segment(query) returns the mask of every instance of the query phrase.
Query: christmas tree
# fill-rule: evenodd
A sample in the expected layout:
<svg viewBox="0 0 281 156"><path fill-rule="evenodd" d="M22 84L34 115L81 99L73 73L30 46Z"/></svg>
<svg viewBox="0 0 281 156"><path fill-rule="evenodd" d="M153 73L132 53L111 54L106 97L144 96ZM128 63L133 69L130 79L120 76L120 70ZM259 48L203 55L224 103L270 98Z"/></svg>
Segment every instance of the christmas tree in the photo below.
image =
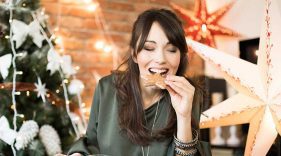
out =
<svg viewBox="0 0 281 156"><path fill-rule="evenodd" d="M66 55L61 55L55 51L53 34L48 29L46 20L41 13L39 0L14 0L3 2L0 1L0 155L34 155L38 156L45 155L53 155L68 150L69 146L76 140L85 127L85 121L82 123L80 117L73 113L74 110L79 110L79 99L73 94L79 94L81 85L81 81L72 79L75 71L71 64L71 57ZM81 114L79 111L74 111Z"/></svg>

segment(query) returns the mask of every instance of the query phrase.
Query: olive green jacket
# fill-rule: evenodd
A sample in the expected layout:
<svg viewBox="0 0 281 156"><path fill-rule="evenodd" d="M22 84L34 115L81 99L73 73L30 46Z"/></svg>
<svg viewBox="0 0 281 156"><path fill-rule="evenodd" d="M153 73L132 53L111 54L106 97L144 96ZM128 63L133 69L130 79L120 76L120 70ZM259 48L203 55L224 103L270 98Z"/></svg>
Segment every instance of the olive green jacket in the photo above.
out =
<svg viewBox="0 0 281 156"><path fill-rule="evenodd" d="M86 134L85 136L81 138L73 145L68 154L76 153L76 152L80 153L84 155L97 154L104 154L114 156L142 156L142 148L140 145L134 144L125 136L120 132L121 130L118 124L118 104L116 96L116 91L113 83L114 79L112 74L101 79L95 91L93 104L91 110L90 118ZM172 137L160 142L155 141L151 143L149 147L149 156L174 156L174 145ZM154 129L159 129L165 127L168 120L168 113L171 106L165 102L162 97L159 104L158 115L156 119ZM202 96L195 93L193 109L193 115L196 120L199 121L200 113L200 103L202 103ZM145 110L145 114L147 122L147 126L152 127L152 126L156 111L156 104L152 105L152 106ZM202 155L206 156L211 155L210 150L208 144L200 141L197 147L198 151L198 155ZM148 147L143 147L146 156Z"/></svg>

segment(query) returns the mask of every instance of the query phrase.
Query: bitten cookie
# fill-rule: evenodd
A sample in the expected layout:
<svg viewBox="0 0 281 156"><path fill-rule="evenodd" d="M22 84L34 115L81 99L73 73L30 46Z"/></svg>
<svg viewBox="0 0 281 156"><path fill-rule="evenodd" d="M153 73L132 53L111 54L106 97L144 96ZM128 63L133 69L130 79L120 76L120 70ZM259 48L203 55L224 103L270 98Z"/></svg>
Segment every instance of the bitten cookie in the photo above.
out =
<svg viewBox="0 0 281 156"><path fill-rule="evenodd" d="M161 76L160 74L156 73L157 74L147 75L142 75L141 78L145 80L144 83L145 86L156 86L162 89L165 89L166 87L166 85L164 81L165 81L165 77Z"/></svg>

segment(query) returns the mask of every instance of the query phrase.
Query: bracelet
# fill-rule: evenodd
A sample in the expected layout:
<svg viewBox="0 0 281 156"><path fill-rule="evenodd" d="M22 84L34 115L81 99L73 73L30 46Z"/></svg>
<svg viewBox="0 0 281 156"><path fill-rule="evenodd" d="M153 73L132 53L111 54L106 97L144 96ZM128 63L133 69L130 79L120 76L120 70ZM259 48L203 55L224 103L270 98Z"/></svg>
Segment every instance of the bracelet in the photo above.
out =
<svg viewBox="0 0 281 156"><path fill-rule="evenodd" d="M176 147L175 150L175 154L182 156L193 156L197 153L197 149L195 148L190 149L186 150L181 149Z"/></svg>
<svg viewBox="0 0 281 156"><path fill-rule="evenodd" d="M177 148L179 148L185 150L190 149L195 147L193 146L196 146L198 142L198 133L197 131L193 129L192 132L193 130L193 138L195 138L191 141L187 143L185 143L181 141L174 135L174 142Z"/></svg>

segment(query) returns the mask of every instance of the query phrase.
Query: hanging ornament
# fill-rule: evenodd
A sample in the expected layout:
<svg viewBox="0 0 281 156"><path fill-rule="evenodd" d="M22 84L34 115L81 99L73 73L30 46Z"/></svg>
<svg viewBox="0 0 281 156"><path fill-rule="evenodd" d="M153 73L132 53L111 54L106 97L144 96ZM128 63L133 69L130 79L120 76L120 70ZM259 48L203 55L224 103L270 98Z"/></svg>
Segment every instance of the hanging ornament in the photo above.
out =
<svg viewBox="0 0 281 156"><path fill-rule="evenodd" d="M49 156L53 156L57 154L62 153L61 146L61 142L59 136L57 132L52 126L48 125L43 125L40 129L39 135L40 139L42 142L46 150L46 151Z"/></svg>
<svg viewBox="0 0 281 156"><path fill-rule="evenodd" d="M188 40L188 44L191 48L208 62L210 62L239 93L233 96L228 99L204 112L201 117L200 126L202 128L249 123L249 129L244 156L252 155L257 156L265 156L277 137L278 133L281 135L281 65L280 61L281 57L280 48L281 50L281 41L280 39L281 33L280 29L281 25L281 17L278 8L278 4L276 0L265 0L265 16L262 23L258 59L257 65L253 64L204 45L190 40Z"/></svg>
<svg viewBox="0 0 281 156"><path fill-rule="evenodd" d="M9 72L9 68L11 64L12 60L12 54L7 54L5 55L0 57L0 72L2 76L3 79L7 79L5 78L7 77Z"/></svg>
<svg viewBox="0 0 281 156"><path fill-rule="evenodd" d="M38 92L37 95L38 98L40 95L44 103L46 102L45 96L47 91L45 87L46 84L42 84L41 80L38 76L37 79L38 80L36 84L35 82L34 84L36 88L36 89L33 90L37 92Z"/></svg>
<svg viewBox="0 0 281 156"><path fill-rule="evenodd" d="M37 134L39 130L38 124L34 121L33 120L29 120L29 121L24 122L17 135L16 140L15 146L17 150L24 149L26 148L28 144L32 141Z"/></svg>
<svg viewBox="0 0 281 156"><path fill-rule="evenodd" d="M61 55L60 57L59 53L58 53L54 50L56 49L50 48L47 55L48 62L47 66L47 70L49 70L52 72L50 73L51 75L55 73L55 71L59 70L61 62L62 62Z"/></svg>
<svg viewBox="0 0 281 156"><path fill-rule="evenodd" d="M196 0L195 4L194 15L190 15L185 9L172 3L171 4L172 8L181 16L186 24L185 28L184 29L186 36L192 39L193 40L203 43L210 46L215 47L214 36L217 35L234 36L238 36L238 34L233 31L218 24L220 20L231 7L232 7L233 3L231 3L223 7L212 13L208 13L206 4L206 0Z"/></svg>
<svg viewBox="0 0 281 156"><path fill-rule="evenodd" d="M40 29L40 25L37 21L33 21L28 25L21 21L17 20L13 19L15 20L12 20L11 28L13 33L12 40L16 42L16 48L19 48L23 43L28 35L32 37L34 43L40 48L42 47L42 43L44 39L44 36L41 34Z"/></svg>
<svg viewBox="0 0 281 156"><path fill-rule="evenodd" d="M83 91L84 88L84 86L83 82L77 79L73 79L70 83L69 87L68 85L68 90L70 94L76 94L74 95L79 94Z"/></svg>
<svg viewBox="0 0 281 156"><path fill-rule="evenodd" d="M0 119L0 140L2 140L7 143L7 144L12 145L16 137L17 133L17 132L11 129L10 128L9 123L6 117L4 116L3 115Z"/></svg>
<svg viewBox="0 0 281 156"><path fill-rule="evenodd" d="M76 74L76 70L73 68L72 63L71 56L67 55L63 55L62 57L62 61L60 65L61 65L61 68L63 72L66 76L67 77L71 76L72 75Z"/></svg>

